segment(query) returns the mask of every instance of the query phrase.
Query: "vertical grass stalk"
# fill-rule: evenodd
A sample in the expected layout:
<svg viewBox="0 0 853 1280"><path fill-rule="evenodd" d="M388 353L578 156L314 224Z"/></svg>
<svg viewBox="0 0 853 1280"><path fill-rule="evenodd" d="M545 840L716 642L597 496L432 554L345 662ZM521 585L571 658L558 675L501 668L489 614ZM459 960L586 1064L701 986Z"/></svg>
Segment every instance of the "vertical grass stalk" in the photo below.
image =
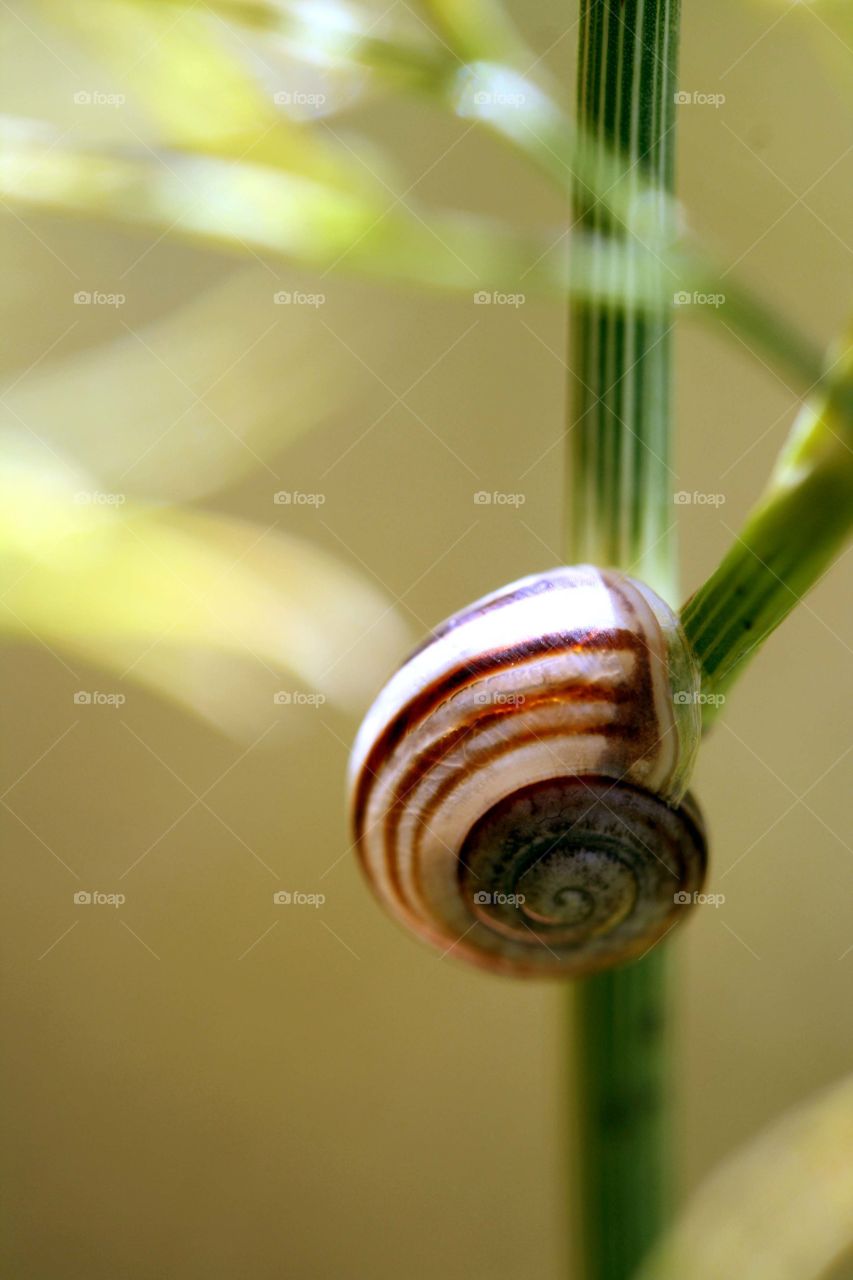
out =
<svg viewBox="0 0 853 1280"><path fill-rule="evenodd" d="M671 322L668 316L643 315L618 301L574 304L570 327L571 408L568 437L570 478L567 540L569 560L620 567L645 580L674 605L676 588L670 456L671 422ZM585 1280L628 1280L661 1231L668 1199L667 1070L667 990L665 950L662 945L634 964L584 981L574 992L573 1038L578 1058L578 1129ZM578 89L579 121L593 151L581 171L594 173L596 145L624 156L623 180L635 184L642 209L633 209L631 233L579 181L575 192L576 223L586 232L637 234L638 220L648 247L667 239L673 169L678 0L581 0Z"/></svg>

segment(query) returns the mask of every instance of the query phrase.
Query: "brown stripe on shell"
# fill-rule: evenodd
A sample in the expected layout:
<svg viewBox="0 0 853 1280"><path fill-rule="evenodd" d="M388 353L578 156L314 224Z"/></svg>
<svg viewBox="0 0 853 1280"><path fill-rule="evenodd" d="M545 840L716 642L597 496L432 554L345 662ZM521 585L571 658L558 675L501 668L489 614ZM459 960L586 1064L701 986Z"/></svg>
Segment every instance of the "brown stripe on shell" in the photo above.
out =
<svg viewBox="0 0 853 1280"><path fill-rule="evenodd" d="M572 590L576 585L550 578L543 578L522 588L498 595L493 599L488 599L483 603L477 603L457 612L438 625L408 656L401 664L401 668L418 655L462 624L485 615L497 608L511 605L521 600L533 597L555 589Z"/></svg>
<svg viewBox="0 0 853 1280"><path fill-rule="evenodd" d="M627 614L634 619L638 620L638 613L634 601L631 597L631 593L625 589L624 581L616 575L607 578L607 588L613 595L617 596L624 607Z"/></svg>
<svg viewBox="0 0 853 1280"><path fill-rule="evenodd" d="M645 656L645 668L642 691L648 691L648 648L632 630L615 629L608 631L585 631L549 633L502 650L498 649L475 657L443 674L409 701L382 730L367 755L355 783L353 805L353 824L356 836L360 833L371 789L385 758L390 755L406 733L410 732L452 694L483 677L542 656L554 656L572 651L587 652L611 652L630 649Z"/></svg>
<svg viewBox="0 0 853 1280"><path fill-rule="evenodd" d="M657 741L656 727L648 715L637 715L631 721L600 724L593 722L573 727L570 733L564 726L519 734L511 741L498 744L470 760L439 787L420 816L420 825L412 852L413 877L420 897L422 893L419 871L422 838L432 816L444 801L472 772L517 749L520 744L556 738L590 735L626 739L635 745L634 757L637 762L652 752ZM385 812L382 845L386 874L397 899L405 904L395 847L395 837L409 791L425 774L420 764L425 755L428 759L435 751L435 745L445 747L434 756L430 769L475 726L518 711L518 705L482 712L436 744L415 761L397 785L391 804ZM642 637L626 631L618 648L634 650L638 660L630 691L617 693L615 688L607 688L601 700L610 703L633 703L638 708L653 705L649 701L651 678L649 654ZM541 703L565 701L565 692L551 689L548 694L537 700L527 699L523 705L525 710ZM578 700L589 700L588 691L596 686L574 682L563 687L565 691L579 687L584 696ZM357 831L357 848L362 865L369 871L361 845L361 827ZM598 644L597 649L609 650L618 646ZM414 781L408 789L404 784L417 773Z"/></svg>
<svg viewBox="0 0 853 1280"><path fill-rule="evenodd" d="M488 730L495 721L518 713L519 707L510 705L479 712L432 744L418 755L399 781L384 815L381 840L386 856L386 872L395 890L402 895L396 860L389 853L394 846L396 832L410 794L435 766L468 736L476 737ZM525 712L553 704L562 704L567 701L594 702L612 704L632 701L633 695L616 688L575 681L551 688L548 692L537 696L526 696L523 706ZM630 730L611 722L591 723L572 730L572 734L594 734L600 736L630 736ZM466 775L486 757L482 755L465 764ZM359 841L357 851L363 867L367 871L367 862ZM554 731L544 730L532 736L544 738ZM558 730L560 735L569 736L566 727ZM520 741L517 736L512 743Z"/></svg>
<svg viewBox="0 0 853 1280"><path fill-rule="evenodd" d="M421 909L426 910L420 873L422 845L424 834L429 825L428 821L448 796L461 785L474 769L490 765L502 756L510 754L521 745L569 736L564 729L557 727L540 732L531 731L520 735L511 742L498 744L470 762L470 768L459 771L446 781L431 798L428 806L421 815L411 854L412 876ZM581 731L615 737L632 737L631 730L623 726L611 725L589 729L585 727ZM391 850L385 847L386 867L391 870ZM621 779L614 777L612 783L614 787L620 784ZM404 902L397 881L398 896ZM465 833L459 843L460 849L464 839ZM568 775L554 774L555 778Z"/></svg>

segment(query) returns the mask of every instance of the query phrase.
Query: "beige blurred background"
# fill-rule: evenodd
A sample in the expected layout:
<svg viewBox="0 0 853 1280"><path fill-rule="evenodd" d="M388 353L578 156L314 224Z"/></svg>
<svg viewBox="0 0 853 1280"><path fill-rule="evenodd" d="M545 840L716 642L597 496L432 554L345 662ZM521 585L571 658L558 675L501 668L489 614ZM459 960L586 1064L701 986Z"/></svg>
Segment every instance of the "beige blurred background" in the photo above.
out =
<svg viewBox="0 0 853 1280"><path fill-rule="evenodd" d="M348 851L343 773L357 718L328 706L270 704L264 741L235 741L165 700L33 641L5 646L5 831L4 1274L27 1280L147 1280L156 1276L387 1280L567 1274L567 999L560 989L476 974L410 940L377 910ZM207 500L210 508L298 533L363 573L407 618L412 639L471 597L560 559L566 323L561 307L532 301L515 311L326 278L256 265L265 309L271 287L323 290L325 308L293 310L264 342L274 362L295 342L317 361L315 429L284 448L265 443L264 463ZM682 1194L776 1115L849 1069L853 1047L853 862L849 840L850 557L835 567L760 655L703 751L696 781L712 834L711 892L726 894L723 907L701 909L670 947L677 972L679 1029L674 1089ZM680 109L679 187L696 224L735 269L823 344L841 327L851 284L844 109L824 55L834 43L810 12L728 2L684 7L682 87L727 96L724 105ZM167 236L125 277L126 307L74 314L66 268L109 291L150 242L86 222L10 214L0 224L9 275L4 360L11 378L44 376L72 355L155 319L242 268ZM680 318L676 345L679 487L725 495L724 505L679 509L685 594L713 569L758 490L794 416L795 395L737 339ZM359 106L336 129L389 146L422 201L495 212L522 225L559 224L563 211L545 184L495 143L463 128L423 106ZM14 18L16 110L32 115L65 73L45 55L35 18L22 5ZM576 7L540 0L516 10L531 44L570 87L574 73ZM326 894L323 908L275 908L274 889ZM123 690L124 707L73 705L77 689ZM74 891L124 892L121 908L75 908ZM274 489L324 494L323 507L273 507ZM478 489L524 493L522 507L475 506ZM243 300L248 343L267 323ZM129 410L112 389L115 432Z"/></svg>

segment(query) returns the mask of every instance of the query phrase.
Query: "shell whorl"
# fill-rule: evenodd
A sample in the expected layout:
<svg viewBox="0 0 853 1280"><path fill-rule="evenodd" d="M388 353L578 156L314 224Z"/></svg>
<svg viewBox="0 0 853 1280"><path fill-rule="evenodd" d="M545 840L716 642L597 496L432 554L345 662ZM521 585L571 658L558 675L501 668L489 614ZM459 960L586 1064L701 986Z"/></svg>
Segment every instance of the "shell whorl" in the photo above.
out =
<svg viewBox="0 0 853 1280"><path fill-rule="evenodd" d="M350 785L355 838L361 862L380 900L398 919L445 950L498 972L582 975L641 954L669 929L702 881L705 857L701 822L692 801L681 805L699 740L698 671L673 613L648 587L617 573L580 565L527 577L479 600L443 623L392 677L366 716L352 751Z"/></svg>

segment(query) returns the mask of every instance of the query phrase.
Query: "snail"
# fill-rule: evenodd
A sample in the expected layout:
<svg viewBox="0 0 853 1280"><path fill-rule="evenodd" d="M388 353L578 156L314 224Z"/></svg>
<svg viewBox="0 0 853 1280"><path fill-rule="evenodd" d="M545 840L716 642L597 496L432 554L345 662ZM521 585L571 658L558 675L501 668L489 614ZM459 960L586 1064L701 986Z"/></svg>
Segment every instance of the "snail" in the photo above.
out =
<svg viewBox="0 0 853 1280"><path fill-rule="evenodd" d="M583 565L531 575L478 600L440 625L391 678L365 717L352 750L349 784L355 847L372 888L393 916L437 947L496 973L581 977L641 956L678 921L704 881L706 849L701 815L686 790L700 737L699 671L675 614L649 587L621 573Z"/></svg>

